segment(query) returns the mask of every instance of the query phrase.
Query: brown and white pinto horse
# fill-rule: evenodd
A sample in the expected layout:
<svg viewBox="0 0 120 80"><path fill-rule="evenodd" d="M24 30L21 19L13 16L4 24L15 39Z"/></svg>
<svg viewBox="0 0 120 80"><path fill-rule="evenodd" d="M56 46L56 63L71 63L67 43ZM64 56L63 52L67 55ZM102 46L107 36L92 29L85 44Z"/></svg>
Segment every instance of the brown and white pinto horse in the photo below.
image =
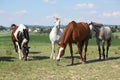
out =
<svg viewBox="0 0 120 80"><path fill-rule="evenodd" d="M61 39L61 44L59 46L59 50L58 48L59 52L56 59L59 61L62 56L64 55L66 46L67 46L67 42L69 44L71 56L72 58L72 65L74 61L73 54L72 43L76 43L77 47L78 47L78 51L80 55L80 58L83 64L86 60L86 55L88 43L88 41L90 37L90 32L89 25L87 23L83 22L77 23L74 21L73 21L69 23L66 28ZM85 54L83 59L82 55L82 52L84 44L85 42Z"/></svg>
<svg viewBox="0 0 120 80"><path fill-rule="evenodd" d="M11 36L13 44L14 44L15 50L19 55L19 59L21 60L22 59L27 60L27 58L29 51L28 42L29 44L29 36L28 29L22 24L21 24L18 26L17 26L14 24L12 24L11 27L12 28L12 32Z"/></svg>

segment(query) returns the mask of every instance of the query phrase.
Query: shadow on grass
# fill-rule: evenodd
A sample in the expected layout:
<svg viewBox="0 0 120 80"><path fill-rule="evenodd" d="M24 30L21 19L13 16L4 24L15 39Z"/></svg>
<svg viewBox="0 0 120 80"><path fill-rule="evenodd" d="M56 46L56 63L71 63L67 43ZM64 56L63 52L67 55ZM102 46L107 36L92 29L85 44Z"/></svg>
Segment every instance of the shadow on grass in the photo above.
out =
<svg viewBox="0 0 120 80"><path fill-rule="evenodd" d="M42 52L37 52L33 51L35 52L28 52L31 54L38 54Z"/></svg>
<svg viewBox="0 0 120 80"><path fill-rule="evenodd" d="M96 59L94 60L90 60L86 62L87 64L90 63L100 62L104 61L115 60L120 59L120 56L116 57L109 57L109 58L105 60L101 59L102 60Z"/></svg>
<svg viewBox="0 0 120 80"><path fill-rule="evenodd" d="M74 62L72 65L71 63L65 66L73 66L77 65L82 64L81 62L75 63L75 61ZM72 63L72 59L71 56L67 56L63 58L70 59ZM80 56L72 56L75 58L73 59L77 58L75 59L80 59ZM77 53L76 52L76 54L77 54Z"/></svg>
<svg viewBox="0 0 120 80"><path fill-rule="evenodd" d="M71 56L67 56L63 58L69 59L72 59ZM72 56L75 58L80 59L80 56Z"/></svg>
<svg viewBox="0 0 120 80"><path fill-rule="evenodd" d="M120 56L116 57L109 57L109 58L105 60L101 59L102 60L97 59L91 60L86 61L84 64L88 64L92 63L101 62L105 61L114 60L120 59ZM71 63L66 66L73 66L77 65L82 64L81 62L75 63L74 61L74 64L71 64ZM70 57L72 56L68 56L64 58L69 59L72 58ZM79 59L79 56L75 56L73 57Z"/></svg>
<svg viewBox="0 0 120 80"><path fill-rule="evenodd" d="M49 59L49 57L45 56L32 56L31 58L33 59L30 59L30 61L35 60L40 60Z"/></svg>
<svg viewBox="0 0 120 80"><path fill-rule="evenodd" d="M14 60L12 59L17 59L15 57L5 56L1 57L0 56L0 61L6 61L13 62Z"/></svg>
<svg viewBox="0 0 120 80"><path fill-rule="evenodd" d="M73 66L83 64L80 62L78 63L69 64L66 66Z"/></svg>

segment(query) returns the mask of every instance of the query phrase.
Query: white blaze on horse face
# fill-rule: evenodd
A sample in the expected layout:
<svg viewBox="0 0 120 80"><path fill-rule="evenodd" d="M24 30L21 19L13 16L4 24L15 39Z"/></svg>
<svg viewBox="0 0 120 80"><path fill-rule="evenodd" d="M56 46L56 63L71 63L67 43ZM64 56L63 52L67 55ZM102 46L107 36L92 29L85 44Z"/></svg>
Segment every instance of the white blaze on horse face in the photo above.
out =
<svg viewBox="0 0 120 80"><path fill-rule="evenodd" d="M58 55L56 59L59 60L60 59L61 51L65 50L64 49L63 47L60 47Z"/></svg>
<svg viewBox="0 0 120 80"><path fill-rule="evenodd" d="M92 39L93 27L92 25L91 25L89 25L90 31L90 36Z"/></svg>
<svg viewBox="0 0 120 80"><path fill-rule="evenodd" d="M93 26L91 25L89 25L90 30L94 29L93 28Z"/></svg>
<svg viewBox="0 0 120 80"><path fill-rule="evenodd" d="M18 40L17 37L17 35L19 31L23 33L23 29L26 29L26 27L22 24L21 23L15 32L14 35L16 39L17 40Z"/></svg>

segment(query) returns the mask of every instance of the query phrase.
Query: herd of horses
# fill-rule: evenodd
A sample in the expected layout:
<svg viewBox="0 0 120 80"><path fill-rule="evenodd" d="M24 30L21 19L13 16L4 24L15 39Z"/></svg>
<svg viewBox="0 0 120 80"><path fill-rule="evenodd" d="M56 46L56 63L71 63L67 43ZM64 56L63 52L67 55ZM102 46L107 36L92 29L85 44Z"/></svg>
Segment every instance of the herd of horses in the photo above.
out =
<svg viewBox="0 0 120 80"><path fill-rule="evenodd" d="M60 26L60 18L58 18L54 17L54 20L55 24L51 31L49 35L49 40L50 38L52 48L50 58L53 59L57 59L55 60L60 61L61 57L64 55L67 44L69 44L70 52L72 60L72 64L74 64L74 60L73 53L72 43L75 43L77 45L79 56L80 54L80 59L82 63L85 63L86 61L86 57L88 42L90 38L92 38L93 31L95 33L96 41L98 45L99 57L100 61L101 59L101 52L104 60L108 58L108 51L111 44L112 33L110 27L106 26L105 26L102 24L94 22L88 23L84 22L80 22L78 23L74 21L71 21L65 28L65 30L61 29ZM11 25L12 31L12 39L15 49L15 50L19 55L19 59L22 59L27 60L28 55L30 46L29 48L28 46L29 40L29 36L28 29L22 24L21 24L18 26L14 24ZM56 57L55 50L55 46L56 42L58 45L58 53ZM107 44L106 48L106 52L105 54L105 49L104 44L105 46L105 40ZM84 58L82 52L83 50L84 47L84 53L85 51ZM102 42L102 52L100 46L100 45Z"/></svg>

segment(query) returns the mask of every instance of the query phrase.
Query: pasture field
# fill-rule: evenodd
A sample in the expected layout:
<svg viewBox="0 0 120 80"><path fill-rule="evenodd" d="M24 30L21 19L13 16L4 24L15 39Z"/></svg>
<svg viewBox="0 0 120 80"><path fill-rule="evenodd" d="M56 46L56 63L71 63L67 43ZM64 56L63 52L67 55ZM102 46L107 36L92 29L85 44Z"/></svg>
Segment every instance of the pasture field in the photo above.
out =
<svg viewBox="0 0 120 80"><path fill-rule="evenodd" d="M85 64L81 64L81 63L79 60L79 54L77 53L77 49L76 45L73 45L74 51L74 65L69 65L71 64L71 60L69 51L69 47L66 48L66 50L65 54L60 62L58 62L54 60L49 59L49 58L51 51L51 47L49 39L49 34L45 33L30 33L30 41L29 45L31 48L30 47L29 60L27 61L22 61L18 60L18 55L16 54L14 49L13 46L10 35L12 33L8 32L0 32L0 80L120 80L120 33L115 33L112 35L117 35L118 37L112 40L112 44L109 51L109 56L108 60L102 61L104 60L99 61L98 58L98 53L95 38L91 39L89 42L88 50L87 55L87 61Z"/></svg>

